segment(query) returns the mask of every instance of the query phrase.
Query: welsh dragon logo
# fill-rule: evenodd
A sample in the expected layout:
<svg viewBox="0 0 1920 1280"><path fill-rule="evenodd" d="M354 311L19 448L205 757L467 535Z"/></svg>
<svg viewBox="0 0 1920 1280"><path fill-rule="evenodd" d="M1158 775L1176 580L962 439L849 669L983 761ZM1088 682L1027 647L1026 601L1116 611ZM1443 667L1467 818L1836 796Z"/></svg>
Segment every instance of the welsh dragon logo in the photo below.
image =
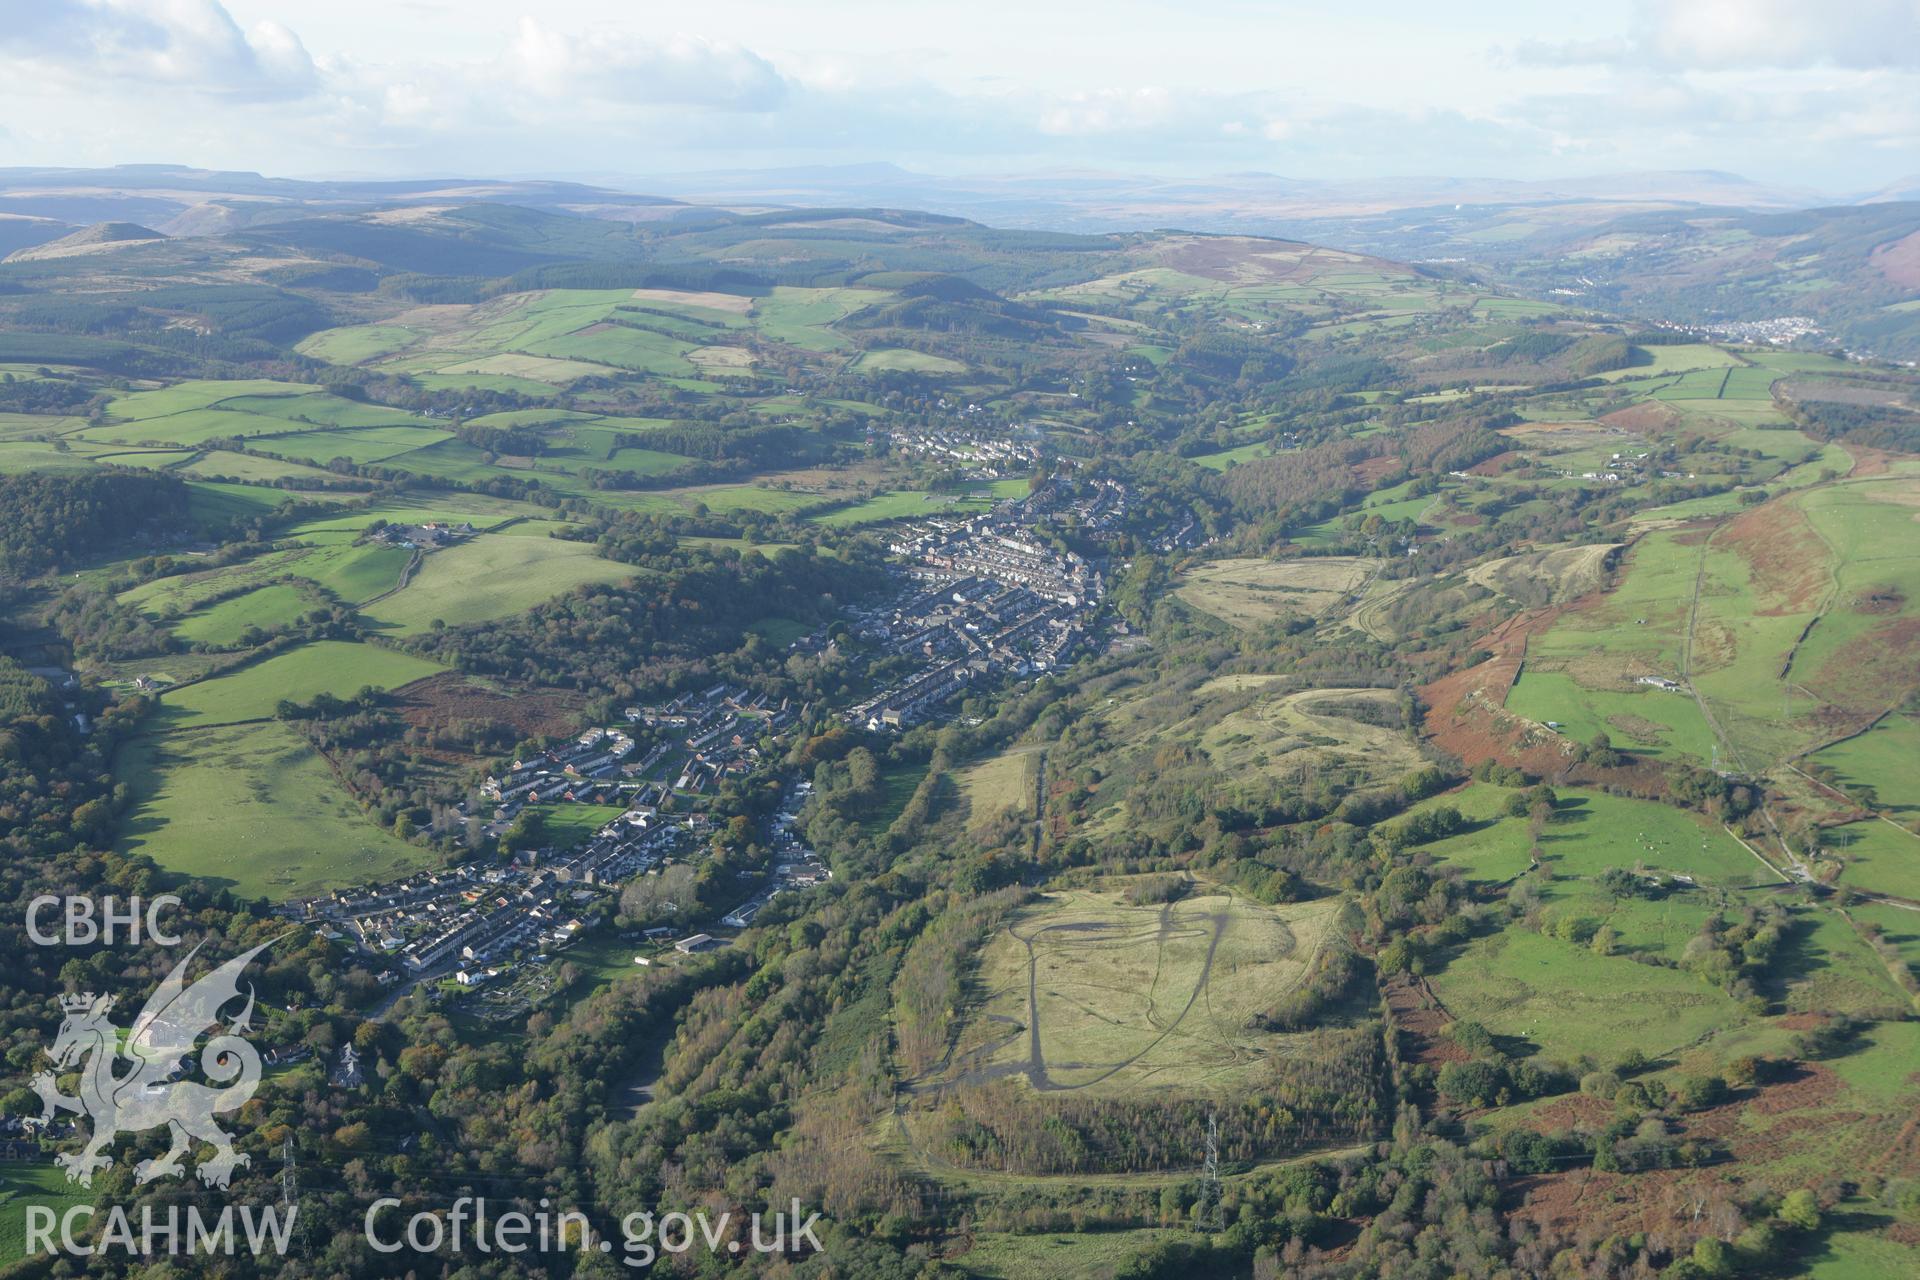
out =
<svg viewBox="0 0 1920 1280"><path fill-rule="evenodd" d="M230 1138L214 1121L215 1114L235 1111L253 1096L262 1075L259 1054L239 1033L249 1030L255 997L249 985L244 1009L221 1030L218 1025L222 1008L240 997L239 975L271 941L247 951L188 985L184 976L199 946L180 961L147 1001L120 1043L120 1030L109 1018L114 996L86 994L60 997L65 1016L49 1054L56 1070L70 1070L84 1061L77 1098L59 1093L55 1071L41 1071L31 1082L43 1103L41 1126L65 1109L91 1120L92 1132L84 1150L55 1157L69 1181L90 1187L95 1172L113 1163L108 1152L119 1135L165 1126L171 1131L171 1148L159 1158L140 1161L134 1168L138 1184L184 1173L182 1159L196 1142L212 1146L215 1154L196 1163L197 1176L210 1187L227 1188L234 1169L249 1164L250 1156L235 1151ZM200 1054L200 1069L215 1085L174 1079L202 1035L215 1031Z"/></svg>

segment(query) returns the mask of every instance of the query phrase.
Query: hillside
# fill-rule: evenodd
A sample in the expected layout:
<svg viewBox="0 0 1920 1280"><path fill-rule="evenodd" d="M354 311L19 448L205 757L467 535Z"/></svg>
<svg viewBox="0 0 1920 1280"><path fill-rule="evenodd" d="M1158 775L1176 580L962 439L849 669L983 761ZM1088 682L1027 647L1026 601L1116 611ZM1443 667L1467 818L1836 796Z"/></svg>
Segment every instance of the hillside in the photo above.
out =
<svg viewBox="0 0 1920 1280"><path fill-rule="evenodd" d="M160 233L136 224L123 222L103 222L30 247L18 249L0 261L11 262L43 261L111 251L130 245L157 242L168 238Z"/></svg>
<svg viewBox="0 0 1920 1280"><path fill-rule="evenodd" d="M273 939L248 1035L273 1062L237 1128L231 1192L259 1204L287 1195L286 1164L345 1171L308 1198L310 1254L233 1260L236 1275L383 1274L362 1201L440 1205L451 1188L579 1205L596 1237L681 1206L817 1207L834 1274L932 1277L1493 1274L1773 1274L1835 1258L1864 1280L1914 1274L1920 897L1920 540L1920 376L1896 363L1649 325L1755 297L1857 325L1903 304L1902 206L1768 216L1669 210L1551 234L1587 255L1500 283L1494 270L1242 233L1017 230L885 201L809 209L592 204L582 189L327 188L170 170L118 176L177 215L0 264L1 760L15 909L46 885L177 893L182 933L215 948ZM104 946L52 967L20 938L0 937L0 1003L33 1070L54 999L76 979L137 1009L166 955ZM10 1184L0 1235L73 1190L46 1157L82 1141L56 1126ZM115 1194L138 1207L169 1193L114 1167ZM226 221L226 198L281 202L273 215Z"/></svg>

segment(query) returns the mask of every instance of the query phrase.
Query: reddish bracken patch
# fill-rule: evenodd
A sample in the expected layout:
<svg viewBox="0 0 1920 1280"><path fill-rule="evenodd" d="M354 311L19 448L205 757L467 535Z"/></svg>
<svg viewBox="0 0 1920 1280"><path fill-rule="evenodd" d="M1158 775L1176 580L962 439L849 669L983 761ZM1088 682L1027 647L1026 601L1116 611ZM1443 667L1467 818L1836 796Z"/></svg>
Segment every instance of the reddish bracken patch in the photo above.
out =
<svg viewBox="0 0 1920 1280"><path fill-rule="evenodd" d="M1679 421L1679 414L1663 403L1656 401L1646 401L1641 403L1609 413L1597 419L1602 424L1631 432L1653 434L1665 430Z"/></svg>
<svg viewBox="0 0 1920 1280"><path fill-rule="evenodd" d="M410 726L431 730L445 728L457 722L491 721L511 726L519 739L573 734L579 727L587 700L580 694L557 690L518 691L510 693L473 683L458 673L448 672L418 681L395 691L399 712Z"/></svg>
<svg viewBox="0 0 1920 1280"><path fill-rule="evenodd" d="M1521 460L1524 456L1516 451L1508 450L1468 468L1469 474L1485 477L1492 477L1500 475L1505 467L1517 460Z"/></svg>
<svg viewBox="0 0 1920 1280"><path fill-rule="evenodd" d="M1820 696L1865 718L1875 714L1912 687L1913 673L1920 665L1920 617L1901 617L1882 620L1834 652L1805 680L1806 687Z"/></svg>
<svg viewBox="0 0 1920 1280"><path fill-rule="evenodd" d="M1400 470L1401 462L1397 456L1381 456L1363 460L1352 465L1351 469L1354 475L1370 487L1377 486L1382 479Z"/></svg>
<svg viewBox="0 0 1920 1280"><path fill-rule="evenodd" d="M1505 711L1502 706L1523 662L1528 637L1546 630L1567 607L1522 612L1499 622L1477 642L1493 655L1479 665L1441 677L1419 689L1427 709L1422 727L1435 744L1470 766L1489 759L1544 774L1557 773L1565 764L1565 741L1535 729L1530 723Z"/></svg>
<svg viewBox="0 0 1920 1280"><path fill-rule="evenodd" d="M1899 239L1881 244L1871 251L1869 259L1871 265L1886 279L1903 287L1920 287L1920 232L1913 232Z"/></svg>
<svg viewBox="0 0 1920 1280"><path fill-rule="evenodd" d="M1764 1115L1774 1115L1823 1106L1842 1092L1841 1082L1832 1070L1818 1063L1807 1063L1799 1066L1792 1078L1771 1083L1760 1089L1747 1105L1752 1112ZM1822 1124L1831 1124L1858 1118L1834 1112L1822 1112Z"/></svg>
<svg viewBox="0 0 1920 1280"><path fill-rule="evenodd" d="M1843 450L1854 458L1854 465L1848 476L1855 479L1883 475L1891 469L1891 463L1906 456L1863 445L1848 442Z"/></svg>
<svg viewBox="0 0 1920 1280"><path fill-rule="evenodd" d="M1819 607L1828 586L1830 552L1798 507L1779 501L1751 509L1727 522L1716 543L1738 554L1752 567L1754 588L1759 598L1758 614L1769 616L1810 613Z"/></svg>
<svg viewBox="0 0 1920 1280"><path fill-rule="evenodd" d="M1450 1062L1467 1060L1470 1056L1466 1050L1443 1034L1445 1027L1453 1020L1444 1005L1423 978L1398 973L1382 984L1382 994L1392 1014L1392 1024L1406 1036L1405 1048L1413 1060L1436 1068Z"/></svg>

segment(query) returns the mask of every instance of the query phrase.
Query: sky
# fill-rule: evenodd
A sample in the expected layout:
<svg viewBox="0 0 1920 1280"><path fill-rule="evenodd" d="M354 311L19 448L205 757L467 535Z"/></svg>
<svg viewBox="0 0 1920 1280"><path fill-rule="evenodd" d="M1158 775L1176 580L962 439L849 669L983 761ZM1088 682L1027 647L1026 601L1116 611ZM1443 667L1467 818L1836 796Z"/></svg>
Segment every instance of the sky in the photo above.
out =
<svg viewBox="0 0 1920 1280"><path fill-rule="evenodd" d="M1270 0L980 0L935 4L912 0L458 0L0 0L0 165L184 164L295 176L447 175L628 180L665 172L887 162L926 172L958 175L1091 169L1193 177L1250 170L1315 180L1427 175L1537 179L1656 169L1713 169L1836 195L1860 193L1920 171L1920 0L1589 0L1582 4L1465 0L1331 4Z"/></svg>

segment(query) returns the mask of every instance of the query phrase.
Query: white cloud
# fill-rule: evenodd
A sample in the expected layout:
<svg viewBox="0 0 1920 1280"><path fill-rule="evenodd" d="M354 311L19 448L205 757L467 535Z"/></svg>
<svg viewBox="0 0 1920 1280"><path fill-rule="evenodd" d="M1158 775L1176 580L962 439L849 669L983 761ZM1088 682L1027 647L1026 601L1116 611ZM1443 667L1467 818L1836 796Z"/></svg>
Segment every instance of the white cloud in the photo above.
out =
<svg viewBox="0 0 1920 1280"><path fill-rule="evenodd" d="M0 58L12 64L16 74L130 81L181 87L216 96L252 99L299 97L317 87L316 66L297 36L282 24L264 21L247 33L217 0L0 0Z"/></svg>
<svg viewBox="0 0 1920 1280"><path fill-rule="evenodd" d="M1173 117L1177 105L1172 94L1160 87L1143 87L1130 90L1111 89L1070 95L1047 104L1040 113L1038 127L1042 133L1055 136L1074 136L1129 132L1159 127Z"/></svg>
<svg viewBox="0 0 1920 1280"><path fill-rule="evenodd" d="M1251 169L1311 177L1430 173L1536 176L1617 169L1716 167L1851 190L1886 176L1900 147L1920 148L1920 0L1668 0L1603 0L1574 19L1465 4L1439 21L1414 0L1389 0L1401 20L1380 27L1373 77L1351 73L1352 17L1330 13L1307 23L1221 0L1087 32L1042 15L1009 44L1000 34L1030 0L995 0L961 31L877 21L878 1L820 0L804 21L766 0L713 0L674 13L694 34L663 33L655 9L614 0L469 0L412 7L400 0L0 0L0 116L11 129L0 163L85 163L161 159L273 171L580 175L889 160L919 168L1005 172L1054 166L1132 168L1183 175ZM1516 60L1486 57L1496 40L1531 37ZM588 6L606 20L589 24L572 16Z"/></svg>
<svg viewBox="0 0 1920 1280"><path fill-rule="evenodd" d="M556 31L527 16L522 19L506 62L517 83L531 92L555 98L584 94L611 103L696 106L723 110L759 112L776 108L788 94L788 83L769 61L743 46L681 35L659 41L603 30L577 35Z"/></svg>
<svg viewBox="0 0 1920 1280"><path fill-rule="evenodd" d="M1808 0L1638 0L1628 35L1566 42L1529 41L1516 48L1520 61L1562 66L1606 64L1665 70L1799 69L1822 67L1859 69L1920 67L1920 0L1844 0L1837 4L1816 4Z"/></svg>

